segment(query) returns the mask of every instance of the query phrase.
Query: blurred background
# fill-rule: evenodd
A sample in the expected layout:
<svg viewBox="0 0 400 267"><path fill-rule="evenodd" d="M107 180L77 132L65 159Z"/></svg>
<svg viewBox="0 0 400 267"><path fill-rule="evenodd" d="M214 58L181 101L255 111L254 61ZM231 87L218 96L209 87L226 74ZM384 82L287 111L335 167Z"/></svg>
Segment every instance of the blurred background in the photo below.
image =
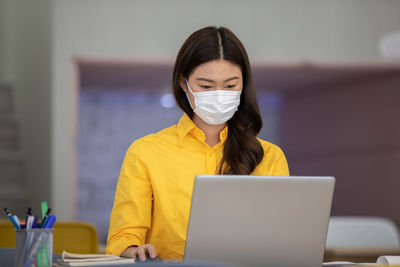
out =
<svg viewBox="0 0 400 267"><path fill-rule="evenodd" d="M101 243L105 243L116 184L123 157L130 144L136 139L176 123L182 114L171 95L171 78L174 61L180 47L189 34L202 27L212 25L228 27L238 36L247 49L253 68L264 124L260 137L280 146L286 154L291 175L329 175L337 178L331 215L353 215L380 216L392 219L400 227L400 118L400 0L330 0L326 1L312 0L297 1L285 0L244 1L130 0L0 0L0 203L22 217L30 204L38 214L40 201L47 200L59 220L86 220L96 225Z"/></svg>

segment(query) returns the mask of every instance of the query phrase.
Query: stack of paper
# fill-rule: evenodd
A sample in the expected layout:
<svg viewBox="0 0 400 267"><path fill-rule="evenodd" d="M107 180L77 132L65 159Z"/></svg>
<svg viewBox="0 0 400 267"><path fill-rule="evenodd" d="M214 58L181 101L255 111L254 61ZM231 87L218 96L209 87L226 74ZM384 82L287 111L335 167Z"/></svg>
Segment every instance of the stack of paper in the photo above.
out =
<svg viewBox="0 0 400 267"><path fill-rule="evenodd" d="M131 258L123 258L115 255L103 254L83 254L69 253L63 250L62 258L57 261L58 264L64 266L97 266L101 265L124 264L130 264L135 263L135 259Z"/></svg>
<svg viewBox="0 0 400 267"><path fill-rule="evenodd" d="M377 262L378 264L391 266L392 265L400 265L400 256L380 256L377 260Z"/></svg>
<svg viewBox="0 0 400 267"><path fill-rule="evenodd" d="M378 266L382 267L387 266L395 266L400 267L400 256L381 256L377 259L377 263L357 263L345 261L324 262L322 266L325 267L341 267L360 266Z"/></svg>

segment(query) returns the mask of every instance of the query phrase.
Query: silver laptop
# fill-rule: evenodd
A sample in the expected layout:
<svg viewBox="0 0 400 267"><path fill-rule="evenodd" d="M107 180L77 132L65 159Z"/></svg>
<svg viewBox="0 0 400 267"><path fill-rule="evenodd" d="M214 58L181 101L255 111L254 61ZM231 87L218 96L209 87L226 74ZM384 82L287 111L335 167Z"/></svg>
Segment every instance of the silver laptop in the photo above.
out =
<svg viewBox="0 0 400 267"><path fill-rule="evenodd" d="M333 177L299 177L220 175L197 175L195 181L185 251L185 261L196 261L249 266L298 267L321 267L323 258L335 180Z"/></svg>

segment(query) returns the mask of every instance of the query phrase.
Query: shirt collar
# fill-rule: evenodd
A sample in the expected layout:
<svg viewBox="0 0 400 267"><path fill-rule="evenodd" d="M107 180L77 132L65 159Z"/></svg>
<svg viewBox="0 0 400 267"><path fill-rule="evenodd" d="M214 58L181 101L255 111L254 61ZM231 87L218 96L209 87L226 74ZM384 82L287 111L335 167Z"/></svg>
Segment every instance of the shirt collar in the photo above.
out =
<svg viewBox="0 0 400 267"><path fill-rule="evenodd" d="M178 122L177 129L178 136L182 139L189 133L190 133L192 130L194 135L205 140L205 138L204 134L195 124L189 117L186 113L185 113ZM228 128L226 125L225 127L220 133L220 143L223 144L227 138L228 132Z"/></svg>
<svg viewBox="0 0 400 267"><path fill-rule="evenodd" d="M198 128L197 127L194 123L189 117L186 113L180 118L180 119L177 126L178 137L179 136L181 140L182 139L194 128Z"/></svg>

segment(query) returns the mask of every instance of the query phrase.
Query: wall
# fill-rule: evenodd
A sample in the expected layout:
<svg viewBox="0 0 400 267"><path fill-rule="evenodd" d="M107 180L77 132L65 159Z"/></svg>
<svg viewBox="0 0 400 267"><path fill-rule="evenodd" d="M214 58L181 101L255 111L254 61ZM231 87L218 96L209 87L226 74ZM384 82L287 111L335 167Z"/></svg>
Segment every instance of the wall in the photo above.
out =
<svg viewBox="0 0 400 267"><path fill-rule="evenodd" d="M0 80L4 80L5 78L4 77L6 72L5 67L6 69L6 57L7 53L5 41L6 40L6 1L4 0L0 0L0 40L4 40L0 42Z"/></svg>
<svg viewBox="0 0 400 267"><path fill-rule="evenodd" d="M100 57L153 59L160 58L173 59L185 38L193 31L203 26L216 24L229 26L243 41L252 59L263 60L275 59L282 60L374 60L379 58L377 47L378 38L384 33L396 30L400 27L400 2L363 0L351 1L323 1L311 0L298 2L288 1L187 1L180 0L166 1L157 0L141 1L116 0L112 1L90 0L53 0L52 56L53 74L51 99L52 107L51 127L52 137L52 201L62 220L74 217L73 210L75 163L73 158L75 141L76 95L74 91L73 68L73 57L78 56L96 56Z"/></svg>
<svg viewBox="0 0 400 267"><path fill-rule="evenodd" d="M51 22L51 0L30 1L16 0L1 0L0 5L3 25L1 26L0 35L3 39L0 48L1 61L0 66L0 79L10 83L14 90L15 104L19 127L20 139L24 162L25 181L29 202L38 212L40 201L49 199L50 195L50 92L50 80L51 32L50 28Z"/></svg>
<svg viewBox="0 0 400 267"><path fill-rule="evenodd" d="M10 39L9 37L11 29L10 20L11 20L10 15L10 0L0 0L0 41L1 39L0 46L0 81L4 81L9 80L9 73L10 43Z"/></svg>
<svg viewBox="0 0 400 267"><path fill-rule="evenodd" d="M285 150L292 175L319 175L336 177L336 184L332 210L332 214L347 215L382 216L390 218L400 224L400 216L398 210L400 196L398 192L400 172L400 126L399 122L400 108L398 101L400 97L400 67L397 73L379 77L366 77L355 82L334 86L327 84L305 90L300 90L286 93L284 97L284 104L281 121L281 134L282 146Z"/></svg>

